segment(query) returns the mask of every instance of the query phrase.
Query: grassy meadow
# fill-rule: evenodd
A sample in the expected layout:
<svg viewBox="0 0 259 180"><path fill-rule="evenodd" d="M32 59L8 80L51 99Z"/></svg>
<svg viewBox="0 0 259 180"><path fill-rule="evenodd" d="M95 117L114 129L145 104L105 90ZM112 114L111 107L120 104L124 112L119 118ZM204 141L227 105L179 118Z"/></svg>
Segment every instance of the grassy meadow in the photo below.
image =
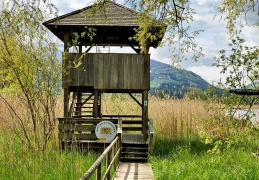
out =
<svg viewBox="0 0 259 180"><path fill-rule="evenodd" d="M155 132L155 143L154 150L149 160L153 168L155 179L159 180L184 179L259 179L259 158L257 155L259 148L258 132L250 127L248 123L232 119L224 116L217 112L217 106L206 101L185 99L179 100L167 98L161 99L149 97L149 116L154 120ZM1 101L0 103L0 179L79 179L97 158L98 154L73 151L61 151L58 149L57 130L55 130L49 142L47 150L44 152L40 151L36 152L30 151L20 137L20 131L14 131L14 126L20 126ZM112 96L103 97L103 114L138 114L141 110L132 99L125 96L120 97ZM62 102L57 107L57 116L61 116ZM26 114L23 108L17 104L18 112Z"/></svg>

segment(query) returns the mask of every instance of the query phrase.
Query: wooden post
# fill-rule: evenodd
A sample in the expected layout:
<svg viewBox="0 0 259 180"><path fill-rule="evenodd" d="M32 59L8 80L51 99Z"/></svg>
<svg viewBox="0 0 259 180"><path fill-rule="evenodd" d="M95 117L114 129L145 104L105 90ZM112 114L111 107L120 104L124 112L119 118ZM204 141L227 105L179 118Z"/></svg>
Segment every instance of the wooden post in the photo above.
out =
<svg viewBox="0 0 259 180"><path fill-rule="evenodd" d="M69 97L69 88L67 82L62 82L66 84L66 85L67 86L63 87L64 93L63 102L64 100L64 117L68 117L68 113ZM69 50L68 44L69 42L69 34L67 34L69 33L65 34L64 41L64 52L67 52L68 54ZM67 66L68 68L68 61L64 59L63 62L64 63L63 66L64 69L62 70L64 71L68 69ZM66 79L65 77L65 81L68 81L67 77ZM67 56L63 57L66 58L66 57ZM64 72L67 73L69 72Z"/></svg>
<svg viewBox="0 0 259 180"><path fill-rule="evenodd" d="M97 169L96 174L96 180L101 180L101 164L100 164Z"/></svg>
<svg viewBox="0 0 259 180"><path fill-rule="evenodd" d="M79 45L79 53L82 53L82 45Z"/></svg>
<svg viewBox="0 0 259 180"><path fill-rule="evenodd" d="M93 117L96 118L98 117L98 104L99 94L98 90L94 90L94 103L93 108L94 106L93 111Z"/></svg>
<svg viewBox="0 0 259 180"><path fill-rule="evenodd" d="M142 92L142 128L143 140L146 141L147 141L147 136L148 124L147 120L148 122L148 91L146 90Z"/></svg>
<svg viewBox="0 0 259 180"><path fill-rule="evenodd" d="M111 161L111 152L109 151L106 156L106 168L107 170L109 166ZM109 169L107 176L106 175L106 180L110 180L110 171Z"/></svg>
<svg viewBox="0 0 259 180"><path fill-rule="evenodd" d="M118 141L117 142L113 148L112 149L112 158L114 158L116 154L117 151ZM116 170L116 163L114 163L113 165L114 173Z"/></svg>
<svg viewBox="0 0 259 180"><path fill-rule="evenodd" d="M98 112L98 117L102 118L100 117L102 117L102 112L101 114L102 110L102 108L101 110L102 106L102 100L101 102L102 98L102 96L101 98L102 94L103 93L99 92L99 99Z"/></svg>

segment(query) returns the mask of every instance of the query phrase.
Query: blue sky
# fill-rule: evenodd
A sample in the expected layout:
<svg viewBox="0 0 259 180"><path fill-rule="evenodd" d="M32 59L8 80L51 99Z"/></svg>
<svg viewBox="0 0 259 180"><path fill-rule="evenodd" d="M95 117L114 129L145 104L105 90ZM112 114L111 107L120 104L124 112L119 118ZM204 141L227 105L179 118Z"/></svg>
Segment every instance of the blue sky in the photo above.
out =
<svg viewBox="0 0 259 180"><path fill-rule="evenodd" d="M220 69L212 66L213 62L213 57L219 56L219 50L224 49L228 49L228 35L226 29L226 23L224 20L224 16L221 20L221 16L216 9L216 8L222 0L190 0L190 5L197 12L193 15L194 21L190 25L192 30L196 30L200 29L205 30L195 40L196 43L203 48L204 57L195 62L190 58L180 64L183 69L189 70L199 75L204 79L210 83L219 81L222 78L224 81L225 76L220 74ZM59 16L65 14L75 10L83 8L92 4L92 0L53 0L54 5L58 8L59 12ZM170 64L171 62L170 57L171 53L168 46L166 45L155 49L151 48L149 53L151 54L151 58L162 62ZM259 40L259 36L257 36L258 31L258 27L253 27L245 26L243 30L242 37L245 38L248 45L254 45L258 44ZM257 12L252 12L248 14L250 15L249 24L254 24L253 18ZM117 3L123 4L124 0L117 0ZM245 23L242 19L240 23ZM123 49L123 51L128 51L127 49Z"/></svg>

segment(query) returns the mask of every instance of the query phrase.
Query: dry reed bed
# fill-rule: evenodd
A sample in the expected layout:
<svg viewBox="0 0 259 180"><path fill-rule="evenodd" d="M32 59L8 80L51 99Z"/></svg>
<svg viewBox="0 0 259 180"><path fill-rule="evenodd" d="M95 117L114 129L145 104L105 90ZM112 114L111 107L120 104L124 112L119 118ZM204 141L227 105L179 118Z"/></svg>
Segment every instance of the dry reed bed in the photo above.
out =
<svg viewBox="0 0 259 180"><path fill-rule="evenodd" d="M221 116L215 117L217 106L213 104L210 104L206 101L199 100L179 99L166 98L162 99L151 96L149 98L149 117L154 120L155 134L165 138L174 139L181 139L185 138L189 139L194 136L204 133L208 134L212 136L225 134L229 134L230 124L225 117ZM117 115L128 114L134 115L141 114L141 107L131 98L126 94L117 95L111 94L104 94L102 101L102 114L113 114ZM0 100L0 128L2 132L7 132L12 133L11 129L16 126L19 127L21 122L17 121L16 117L11 113L9 108ZM19 116L27 116L27 109L18 99L9 99L13 108L15 109ZM56 110L57 117L62 117L63 107L62 97L60 97L57 103ZM57 127L56 130L53 134L53 138L57 141ZM141 103L141 96L136 95L136 99ZM29 123L28 119L24 118L24 124Z"/></svg>
<svg viewBox="0 0 259 180"><path fill-rule="evenodd" d="M152 97L149 102L149 116L154 119L156 133L159 133L162 137L169 138L187 138L192 136L192 134L197 134L200 125L201 119L206 119L210 118L210 116L205 108L206 103L200 100L176 99L169 99L171 98L164 99L160 99Z"/></svg>
<svg viewBox="0 0 259 180"><path fill-rule="evenodd" d="M206 102L199 100L178 99L166 98L162 99L149 96L149 117L154 120L155 128L155 133L159 133L162 137L175 138L180 137L189 136L193 133L198 133L199 127L201 123L200 119L211 119L211 115L205 107L209 107ZM141 114L141 108L134 100L130 98L126 95L117 96L109 95L104 97L102 102L103 104L102 110L103 114L114 114L118 115L123 114L130 114L132 115ZM1 100L0 102L0 113L1 115L0 128L6 131L14 126L19 126L19 123L9 109ZM24 116L28 113L25 106L16 99L10 99L13 101L12 106L20 116ZM62 100L59 100L56 109L56 113L58 117L62 116L63 107ZM141 103L141 98L137 96L136 97ZM24 122L25 124L30 122ZM53 135L56 136L56 133Z"/></svg>

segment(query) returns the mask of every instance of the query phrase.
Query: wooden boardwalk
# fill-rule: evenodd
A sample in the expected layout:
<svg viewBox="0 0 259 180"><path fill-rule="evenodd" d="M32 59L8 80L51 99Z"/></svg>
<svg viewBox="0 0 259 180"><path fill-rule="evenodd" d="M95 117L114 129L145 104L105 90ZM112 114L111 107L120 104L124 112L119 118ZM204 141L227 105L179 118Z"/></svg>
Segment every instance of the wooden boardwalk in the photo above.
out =
<svg viewBox="0 0 259 180"><path fill-rule="evenodd" d="M120 162L120 163L115 175L114 180L153 180L153 172L150 164L148 163L134 163L124 162Z"/></svg>

